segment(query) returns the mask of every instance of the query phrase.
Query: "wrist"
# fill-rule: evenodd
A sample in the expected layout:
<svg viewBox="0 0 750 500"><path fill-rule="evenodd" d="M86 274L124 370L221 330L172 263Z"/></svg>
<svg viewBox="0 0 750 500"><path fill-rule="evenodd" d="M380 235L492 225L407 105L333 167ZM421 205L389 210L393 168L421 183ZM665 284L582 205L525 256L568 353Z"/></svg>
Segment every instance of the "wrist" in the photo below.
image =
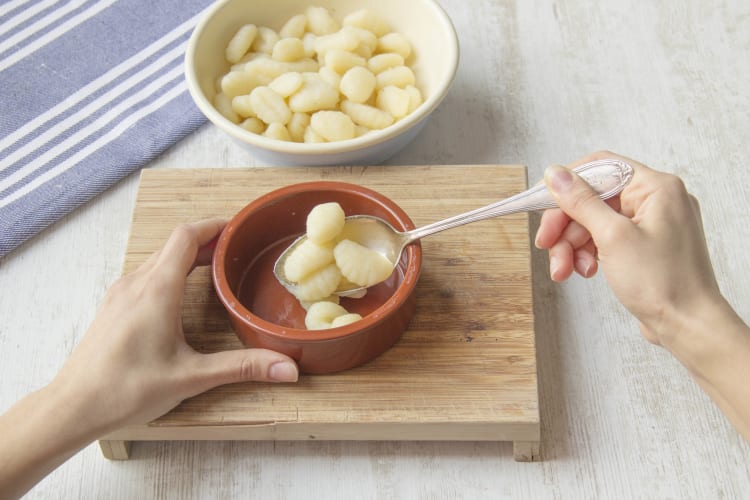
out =
<svg viewBox="0 0 750 500"><path fill-rule="evenodd" d="M38 419L49 421L51 435L59 435L58 444L62 447L79 450L96 439L97 434L102 431L101 427L92 422L90 411L84 398L60 384L56 380L33 394L35 401L35 413Z"/></svg>
<svg viewBox="0 0 750 500"><path fill-rule="evenodd" d="M74 437L85 444L93 441L118 427L116 422L112 422L107 416L108 412L106 395L98 395L95 388L75 383L75 379L69 380L59 374L52 382L40 391L44 393L46 404L53 408L60 420L67 423L71 429L75 429Z"/></svg>
<svg viewBox="0 0 750 500"><path fill-rule="evenodd" d="M734 351L750 346L750 339L746 325L720 293L709 294L688 308L670 311L663 322L659 338L661 345L671 352L694 376L705 379L710 378L712 374L721 369L724 362Z"/></svg>
<svg viewBox="0 0 750 500"><path fill-rule="evenodd" d="M0 427L6 431L2 433L3 444L0 454L0 496L19 497L55 468L95 439L99 430L89 427L85 409L53 383L28 395L19 401L0 417Z"/></svg>

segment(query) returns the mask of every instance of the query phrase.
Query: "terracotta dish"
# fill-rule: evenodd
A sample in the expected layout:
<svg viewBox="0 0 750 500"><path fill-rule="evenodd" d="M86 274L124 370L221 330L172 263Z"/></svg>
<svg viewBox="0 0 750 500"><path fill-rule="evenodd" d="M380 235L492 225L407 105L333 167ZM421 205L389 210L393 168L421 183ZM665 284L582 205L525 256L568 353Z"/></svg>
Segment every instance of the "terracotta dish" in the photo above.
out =
<svg viewBox="0 0 750 500"><path fill-rule="evenodd" d="M229 313L231 323L240 340L247 346L266 348L287 354L296 360L304 373L329 373L356 367L373 359L388 349L401 337L415 311L415 289L422 265L422 250L419 243L411 244L403 254L392 276L386 281L369 289L367 295L361 299L343 298L341 303L347 310L361 314L363 319L352 324L327 330L306 330L304 324L305 311L296 299L273 276L273 266L277 257L295 238L304 233L307 214L317 204L332 201L339 202L347 215L366 214L381 217L399 230L413 229L414 225L405 212L389 199L365 187L346 183L321 181L291 185L269 193L253 201L233 217L219 238L213 260L213 282L219 298Z"/></svg>

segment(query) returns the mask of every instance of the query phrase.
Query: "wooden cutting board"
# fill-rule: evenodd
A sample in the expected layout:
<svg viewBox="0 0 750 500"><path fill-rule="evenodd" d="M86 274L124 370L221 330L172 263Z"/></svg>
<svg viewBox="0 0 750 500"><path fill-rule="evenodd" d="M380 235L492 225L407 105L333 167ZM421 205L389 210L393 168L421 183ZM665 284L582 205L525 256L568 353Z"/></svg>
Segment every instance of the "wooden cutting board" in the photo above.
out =
<svg viewBox="0 0 750 500"><path fill-rule="evenodd" d="M223 386L190 399L151 424L124 428L106 437L99 443L107 458L128 459L130 440L477 440L513 441L516 461L537 459L540 435L528 215L519 214L468 225L423 239L424 265L418 286L417 311L407 331L394 347L365 366L332 375L302 376L297 384L243 383ZM142 171L123 271L131 272L162 244L178 223L214 216L229 217L258 196L287 184L324 179L357 183L379 191L402 206L418 226L489 204L527 188L526 169L520 166L467 166L337 167L221 169L154 169ZM214 292L208 268L197 268L188 279L184 310L184 327L189 344L203 353L242 348Z"/></svg>

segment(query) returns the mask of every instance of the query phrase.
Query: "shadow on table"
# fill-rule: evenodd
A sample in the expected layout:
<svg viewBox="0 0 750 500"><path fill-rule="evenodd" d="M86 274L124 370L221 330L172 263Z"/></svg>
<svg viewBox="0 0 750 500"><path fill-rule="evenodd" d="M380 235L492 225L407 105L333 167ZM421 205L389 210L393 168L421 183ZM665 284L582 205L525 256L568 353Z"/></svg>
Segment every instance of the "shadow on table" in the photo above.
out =
<svg viewBox="0 0 750 500"><path fill-rule="evenodd" d="M366 456L383 461L404 459L409 460L433 460L438 459L459 460L464 458L474 460L497 460L524 466L529 463L513 462L513 442L480 441L286 441L139 441L132 447L130 461L178 461L187 454L195 456L246 459L253 457L269 459L272 455L276 459L287 460L291 458L307 459L314 458L327 458L337 460Z"/></svg>
<svg viewBox="0 0 750 500"><path fill-rule="evenodd" d="M549 277L549 264L547 252L536 249L533 244L540 220L540 214L533 213L530 217L530 234L532 271L538 376L540 414L541 424L541 461L557 460L568 457L572 451L569 442L569 417L565 397L567 391L564 385L564 370L561 345L564 340L561 336L558 286Z"/></svg>

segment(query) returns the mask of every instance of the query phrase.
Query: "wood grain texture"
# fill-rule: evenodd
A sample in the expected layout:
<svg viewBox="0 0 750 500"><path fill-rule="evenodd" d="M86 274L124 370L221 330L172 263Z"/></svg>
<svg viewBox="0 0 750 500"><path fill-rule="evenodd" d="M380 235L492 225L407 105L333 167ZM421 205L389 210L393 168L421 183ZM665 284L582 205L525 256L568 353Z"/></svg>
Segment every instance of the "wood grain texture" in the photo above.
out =
<svg viewBox="0 0 750 500"><path fill-rule="evenodd" d="M543 462L515 464L511 444L494 442L202 441L138 443L129 462L115 463L102 459L98 445L86 448L33 489L28 498L161 499L245 498L281 499L508 498L560 499L565 498L750 498L750 449L669 353L642 340L636 323L611 294L603 277L551 284L546 253L532 250L532 263ZM530 184L538 180L549 163L566 163L603 147L633 157L653 167L678 174L700 201L710 251L722 291L744 319L750 321L750 233L746 159L750 157L750 92L750 4L745 0L687 0L683 2L601 1L439 0L457 28L462 57L452 90L413 143L386 163L393 165L464 164L527 164ZM0 261L0 410L52 379L95 315L105 289L120 275L139 178L134 174ZM148 165L157 168L249 167L261 165L212 126L207 124Z"/></svg>
<svg viewBox="0 0 750 500"><path fill-rule="evenodd" d="M417 312L406 333L394 347L365 366L331 375L303 376L297 384L237 384L220 387L190 399L147 426L129 427L104 438L108 440L173 439L291 439L430 440L539 440L539 419L529 245L528 214L518 214L440 233L423 241L424 263L417 289ZM249 202L270 191L289 184L325 179L366 185L397 202L418 226L477 208L526 188L524 166L389 167L146 170L141 177L123 269L129 273L161 246L177 223L215 216L230 217ZM209 268L196 269L187 282L182 320L188 342L202 353L242 347L229 325L228 317L213 291ZM467 178L458 186L455 179Z"/></svg>
<svg viewBox="0 0 750 500"><path fill-rule="evenodd" d="M125 460L129 459L132 442L120 440L100 440L99 445L103 456L110 460Z"/></svg>

